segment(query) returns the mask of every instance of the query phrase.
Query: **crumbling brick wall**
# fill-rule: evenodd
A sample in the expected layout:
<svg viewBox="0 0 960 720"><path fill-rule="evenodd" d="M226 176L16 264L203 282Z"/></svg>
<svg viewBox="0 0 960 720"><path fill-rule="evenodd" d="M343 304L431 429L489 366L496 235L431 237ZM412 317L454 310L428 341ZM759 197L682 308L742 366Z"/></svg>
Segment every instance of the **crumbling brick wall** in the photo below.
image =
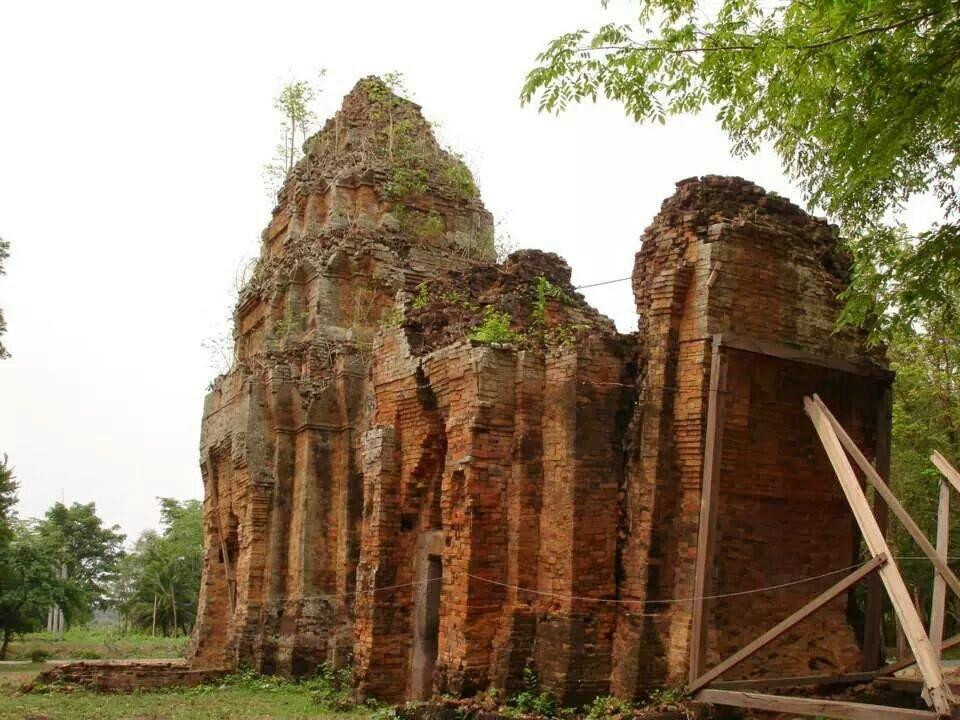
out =
<svg viewBox="0 0 960 720"><path fill-rule="evenodd" d="M578 703L600 694L638 695L644 688L686 680L711 361L717 335L728 364L713 591L720 594L784 584L780 590L721 598L710 605L708 659L714 663L785 616L836 577L793 584L853 564L857 538L843 499L801 407L802 395L818 391L862 446L870 450L883 430L877 407L889 378L856 331L833 333L846 266L832 228L742 179L711 177L683 181L645 233L632 276L640 324L637 333L623 336L570 285L570 268L556 255L526 250L493 264L491 221L455 158L439 148L416 107L367 78L345 100L343 108L306 147L307 155L283 188L258 264L235 312L236 363L206 397L200 463L205 483L205 565L193 652L195 666L253 665L264 671L304 673L325 662L354 665L358 693L394 700L445 692L468 694L487 687L518 691L528 665L561 700ZM848 669L859 654L841 598L737 673ZM497 338L472 334L492 318L509 327Z"/></svg>
<svg viewBox="0 0 960 720"><path fill-rule="evenodd" d="M715 594L735 593L828 573L853 564L857 548L854 521L802 408L802 396L817 392L832 406L860 446L873 452L884 386L890 381L879 357L866 351L863 335L849 329L834 333L846 266L833 228L745 180L710 176L681 182L645 234L633 276L642 343L643 380L629 470L626 514L631 528L623 550L624 590L648 601L692 597L706 433L707 401L714 335L726 336L728 344L747 338L760 352L746 352L720 346L729 361L722 448L716 560L711 572ZM690 649L691 603L650 604L651 618L620 618L617 644L623 654L615 658L614 690L628 695L655 678L682 685ZM842 598L732 674L801 674L820 668L851 669L858 655ZM838 578L832 576L775 591L724 598L710 604L708 662L712 665L764 631ZM797 360L763 354L775 347L796 354ZM811 358L832 360L842 371L811 364Z"/></svg>

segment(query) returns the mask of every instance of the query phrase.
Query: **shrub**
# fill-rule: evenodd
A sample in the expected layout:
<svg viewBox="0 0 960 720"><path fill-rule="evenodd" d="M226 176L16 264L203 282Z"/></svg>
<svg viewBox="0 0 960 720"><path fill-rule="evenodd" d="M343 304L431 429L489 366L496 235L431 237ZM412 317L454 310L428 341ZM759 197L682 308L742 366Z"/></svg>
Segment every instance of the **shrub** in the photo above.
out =
<svg viewBox="0 0 960 720"><path fill-rule="evenodd" d="M529 664L524 670L523 677L524 690L512 697L509 704L519 712L525 714L534 714L546 717L555 717L557 713L557 704L551 693L541 690L538 676Z"/></svg>
<svg viewBox="0 0 960 720"><path fill-rule="evenodd" d="M396 199L420 195L427 191L428 175L426 169L414 167L396 167L393 172L391 179L386 183L384 190L389 197Z"/></svg>
<svg viewBox="0 0 960 720"><path fill-rule="evenodd" d="M471 173L459 155L453 155L449 162L441 169L441 177L453 190L459 199L470 200L476 198L479 192Z"/></svg>
<svg viewBox="0 0 960 720"><path fill-rule="evenodd" d="M421 283L418 287L418 292L412 303L412 307L415 309L421 309L427 307L430 301L429 290L426 283Z"/></svg>
<svg viewBox="0 0 960 720"><path fill-rule="evenodd" d="M652 690L648 693L647 705L654 707L666 707L682 705L688 697L684 689L676 687L669 687L667 688L659 688Z"/></svg>
<svg viewBox="0 0 960 720"><path fill-rule="evenodd" d="M327 663L319 667L316 677L309 682L313 692L313 700L317 704L334 711L342 711L351 709L354 703L350 693L353 670L351 666L345 666L337 670Z"/></svg>
<svg viewBox="0 0 960 720"><path fill-rule="evenodd" d="M634 708L632 704L613 696L597 696L586 709L585 720L602 720L632 714Z"/></svg>
<svg viewBox="0 0 960 720"><path fill-rule="evenodd" d="M31 663L45 663L50 656L49 652L40 648L36 648L31 650L29 655Z"/></svg>
<svg viewBox="0 0 960 720"><path fill-rule="evenodd" d="M521 339L521 335L511 329L511 317L509 313L497 311L493 305L484 308L483 315L483 321L468 332L469 339L484 343L516 343Z"/></svg>

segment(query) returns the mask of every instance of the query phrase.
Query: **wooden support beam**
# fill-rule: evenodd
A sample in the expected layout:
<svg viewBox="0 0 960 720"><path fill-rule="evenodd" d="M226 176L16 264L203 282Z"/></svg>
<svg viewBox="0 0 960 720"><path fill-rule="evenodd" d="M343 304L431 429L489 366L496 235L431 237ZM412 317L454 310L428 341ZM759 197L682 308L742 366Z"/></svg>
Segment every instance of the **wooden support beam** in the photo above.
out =
<svg viewBox="0 0 960 720"><path fill-rule="evenodd" d="M930 638L938 658L940 657L943 638L946 587L943 576L938 572L935 573L932 593L930 623ZM948 559L950 522L949 515L949 486L945 479L940 480L937 522L936 550L942 561L946 563Z"/></svg>
<svg viewBox="0 0 960 720"><path fill-rule="evenodd" d="M900 620L935 709L941 715L950 716L953 696L944 680L941 667L895 562L887 562L878 570L897 616ZM831 420L832 416L815 395L813 399L804 397L804 405L832 465L871 555L891 557L890 551L875 519ZM893 512L903 509L891 493L890 498L884 497ZM869 463L865 463L870 472L879 480L876 472ZM881 479L876 487L879 491L886 486ZM863 454L851 443L861 458Z"/></svg>
<svg viewBox="0 0 960 720"><path fill-rule="evenodd" d="M689 684L689 692L693 693L704 687L727 671L744 661L761 649L778 638L791 628L851 588L861 580L878 570L882 570L887 561L887 556L881 553L803 606L788 617L701 676Z"/></svg>
<svg viewBox="0 0 960 720"><path fill-rule="evenodd" d="M876 672L861 672L857 673L807 675L803 676L793 676L774 678L759 678L725 681L715 681L710 684L710 689L735 690L757 690L811 686L836 686L860 684L873 681L876 677Z"/></svg>
<svg viewBox="0 0 960 720"><path fill-rule="evenodd" d="M940 452L934 451L930 458L933 463L947 479L956 490L960 493L960 474L946 459Z"/></svg>
<svg viewBox="0 0 960 720"><path fill-rule="evenodd" d="M714 556L714 540L716 532L716 517L719 494L719 480L721 460L727 365L721 350L721 336L715 335L713 340L707 415L704 460L702 478L697 551L695 567L688 682L693 683L703 672L706 660L708 633L709 600L712 584L712 571Z"/></svg>
<svg viewBox="0 0 960 720"><path fill-rule="evenodd" d="M884 481L819 397L814 394L812 404L825 416L839 441L861 469L870 483L883 498L890 509L927 557L929 558L954 593L960 596L960 581L947 564L940 558L935 549Z"/></svg>
<svg viewBox="0 0 960 720"><path fill-rule="evenodd" d="M872 575L866 582L867 592L864 622L863 647L861 657L861 669L865 671L877 670L885 664L883 633L885 596L882 581L878 575ZM892 420L892 387L886 386L877 405L876 455L874 465L880 477L890 477L891 443L890 432ZM885 538L888 528L889 510L881 495L874 490L873 510L877 523Z"/></svg>
<svg viewBox="0 0 960 720"><path fill-rule="evenodd" d="M810 353L803 350L767 340L728 333L722 333L722 345L730 348L802 363L814 365L861 376L873 377L890 382L894 377L894 373L888 370L869 363L861 364L855 364L841 358L832 357Z"/></svg>
<svg viewBox="0 0 960 720"><path fill-rule="evenodd" d="M693 699L706 703L782 713L838 718L842 720L934 720L938 715L932 711L899 708L835 700L780 696L727 690L706 689L699 692Z"/></svg>

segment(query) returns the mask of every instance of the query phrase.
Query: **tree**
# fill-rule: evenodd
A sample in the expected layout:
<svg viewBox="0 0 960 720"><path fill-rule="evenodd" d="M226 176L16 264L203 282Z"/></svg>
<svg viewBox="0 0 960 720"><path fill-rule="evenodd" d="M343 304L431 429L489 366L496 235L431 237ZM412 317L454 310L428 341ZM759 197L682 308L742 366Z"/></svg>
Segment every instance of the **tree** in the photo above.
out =
<svg viewBox="0 0 960 720"><path fill-rule="evenodd" d="M281 141L277 146L274 161L263 168L265 180L272 197L278 191L297 162L303 155L302 144L311 133L316 117L311 107L320 90L307 81L291 81L285 85L274 101L274 108L282 113L281 132ZM321 78L326 74L322 68L319 74Z"/></svg>
<svg viewBox="0 0 960 720"><path fill-rule="evenodd" d="M92 614L92 609L105 607L107 603L107 585L123 552L122 544L125 538L118 526L106 527L96 512L95 503L82 504L74 503L69 507L57 502L47 512L43 520L38 523L37 531L56 552L57 561L65 566L68 581L76 586L86 599L76 619L84 619Z"/></svg>
<svg viewBox="0 0 960 720"><path fill-rule="evenodd" d="M603 96L621 103L635 120L665 122L668 116L713 108L737 155L754 154L762 143L771 143L788 173L804 190L810 202L839 219L858 252L858 269L877 266L886 258L884 293L872 293L855 282L845 320L857 322L880 320L889 331L893 324L907 324L945 302L944 288L957 287L960 276L960 207L956 180L960 131L955 115L960 99L960 1L954 0L790 0L774 6L755 0L723 0L716 5L695 0L639 0L636 25L607 24L592 32L579 30L555 38L539 56L521 91L524 104L538 98L540 110L560 112L571 104ZM900 246L900 252L889 253L890 234L880 224L886 212L899 210L911 196L932 191L942 206L943 219Z"/></svg>
<svg viewBox="0 0 960 720"><path fill-rule="evenodd" d="M57 605L63 609L68 619L80 605L81 597L75 587L63 582L58 576L55 549L30 523L19 521L14 510L17 499L17 486L12 469L5 455L0 467L0 660L5 659L8 645L14 634L42 628L44 618L49 607Z"/></svg>
<svg viewBox="0 0 960 720"><path fill-rule="evenodd" d="M195 621L203 554L203 515L202 502L195 500L178 501L170 498L160 498L161 510L161 532L150 531L144 532L121 565L117 593L118 607L125 623L130 626L154 632L158 627L163 634L189 633Z"/></svg>
<svg viewBox="0 0 960 720"><path fill-rule="evenodd" d="M3 553L13 537L16 515L15 508L18 498L18 488L13 469L9 464L9 459L5 453L0 464L0 553Z"/></svg>
<svg viewBox="0 0 960 720"><path fill-rule="evenodd" d="M8 645L14 634L32 631L41 628L48 608L55 604L63 608L68 620L72 610L78 607L80 599L75 589L58 578L55 550L44 537L26 523L15 523L13 540L0 555L0 629L2 636L0 647L0 660L5 659Z"/></svg>
<svg viewBox="0 0 960 720"><path fill-rule="evenodd" d="M0 237L0 275L5 275L4 262L9 256L9 242ZM0 336L6 333L6 322L3 315L2 309L0 309ZM0 340L0 359L10 358L9 352Z"/></svg>
<svg viewBox="0 0 960 720"><path fill-rule="evenodd" d="M937 311L928 313L921 322L893 328L889 352L891 363L897 374L894 399L892 446L892 488L928 537L935 537L940 474L928 459L935 449L955 463L960 462L960 405L956 401L960 387L960 324L956 315L960 307L960 292L955 287L947 296L949 301ZM902 558L900 565L905 580L918 591L922 608L929 611L934 572L928 562L912 560L922 554L904 529L896 522L891 527L891 543L897 556ZM957 599L948 596L948 608L953 616L946 630L951 635L959 620ZM960 547L960 526L955 521L951 530L950 548ZM956 515L957 497L951 490L952 515Z"/></svg>

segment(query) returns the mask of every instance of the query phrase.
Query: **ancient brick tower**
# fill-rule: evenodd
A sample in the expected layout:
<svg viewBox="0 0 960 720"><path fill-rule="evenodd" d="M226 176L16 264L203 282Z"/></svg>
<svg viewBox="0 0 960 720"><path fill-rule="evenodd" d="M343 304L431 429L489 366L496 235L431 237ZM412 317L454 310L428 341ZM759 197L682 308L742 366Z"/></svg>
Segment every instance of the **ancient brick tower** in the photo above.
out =
<svg viewBox="0 0 960 720"><path fill-rule="evenodd" d="M741 179L712 177L683 181L645 234L632 277L641 325L637 334L621 335L570 286L570 268L556 255L526 250L493 265L492 222L463 163L439 148L417 108L371 77L358 83L337 115L305 145L306 156L287 181L264 237L261 260L235 311L236 362L206 398L201 443L205 498L205 565L193 652L195 665L251 664L264 671L307 673L322 663L353 663L359 692L392 700L493 687L515 690L528 663L551 690L570 702L612 692L629 697L652 685L683 683L690 650L691 603L711 363L722 351L728 368L714 590L720 594L787 584L782 589L719 599L708 607L708 659L716 661L800 605L832 579L791 584L851 565L857 540L847 507L802 409L801 396L818 391L863 448L873 449L886 426L884 392L888 377L854 332L833 333L845 265L831 227ZM836 602L737 672L748 675L760 667L801 674L815 667L850 668L859 657L845 602Z"/></svg>

